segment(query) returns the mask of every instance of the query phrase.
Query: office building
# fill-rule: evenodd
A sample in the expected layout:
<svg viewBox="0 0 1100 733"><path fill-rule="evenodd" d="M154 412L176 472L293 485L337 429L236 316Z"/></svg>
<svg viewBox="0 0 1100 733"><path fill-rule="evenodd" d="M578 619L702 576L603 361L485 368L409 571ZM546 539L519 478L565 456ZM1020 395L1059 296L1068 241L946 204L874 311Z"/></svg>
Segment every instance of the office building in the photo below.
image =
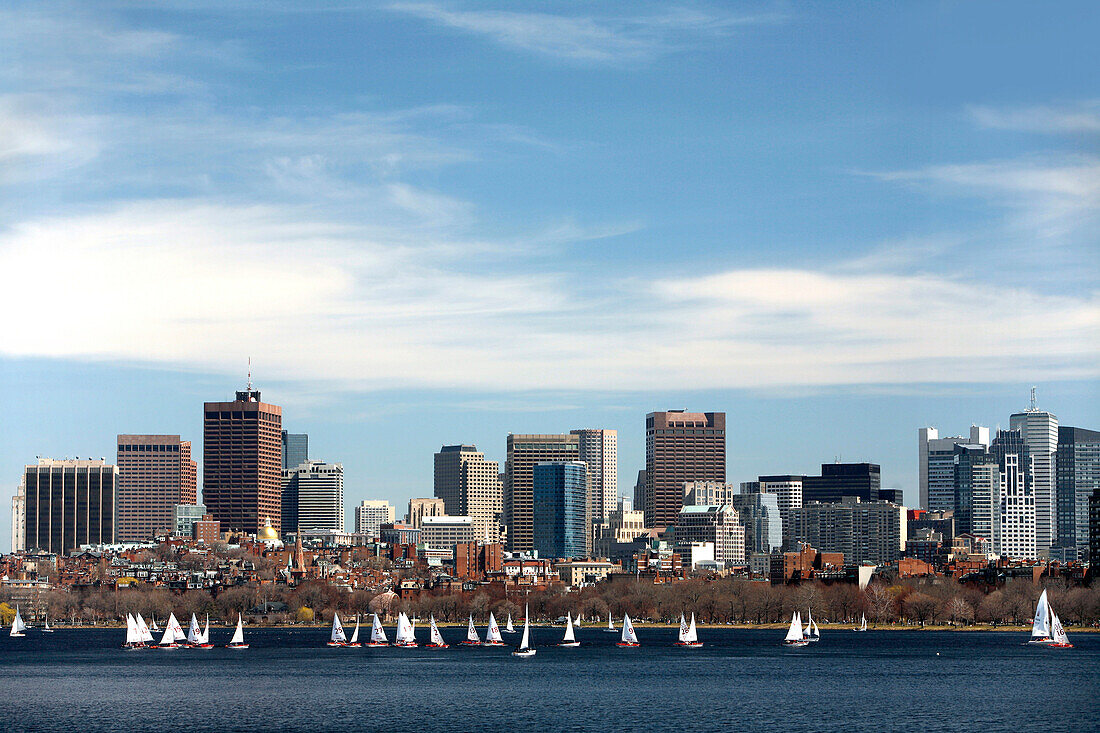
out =
<svg viewBox="0 0 1100 733"><path fill-rule="evenodd" d="M57 459L39 458L37 464L25 466L18 492L13 501L13 551L36 550L65 555L86 544L112 544L117 542L117 502L118 468L102 459Z"/></svg>
<svg viewBox="0 0 1100 733"><path fill-rule="evenodd" d="M724 482L726 478L726 457L725 412L696 413L679 410L649 413L646 417L646 478L644 511L647 525L651 527L671 526L677 522L683 502L683 483L691 481L713 481Z"/></svg>
<svg viewBox="0 0 1100 733"><path fill-rule="evenodd" d="M857 497L845 497L839 502L820 503L812 502L790 511L790 530L785 542L789 548L803 542L823 553L842 553L846 565L870 564L885 565L895 562L901 555L907 536L907 517L905 508L891 502L879 501L864 502Z"/></svg>
<svg viewBox="0 0 1100 733"><path fill-rule="evenodd" d="M590 511L592 522L597 523L604 522L617 507L618 495L617 431L612 429L579 429L570 431L579 438L579 460L586 463L591 484Z"/></svg>
<svg viewBox="0 0 1100 733"><path fill-rule="evenodd" d="M1089 499L1089 555L1090 571L1094 576L1100 569L1100 488L1093 491Z"/></svg>
<svg viewBox="0 0 1100 733"><path fill-rule="evenodd" d="M461 516L441 515L443 516L424 516L420 527L419 542L428 548L434 550L444 550L451 552L456 544L475 542L475 530L472 517L466 516Z"/></svg>
<svg viewBox="0 0 1100 733"><path fill-rule="evenodd" d="M292 469L309 461L308 450L308 434L293 434L283 429L281 433L282 455L282 470Z"/></svg>
<svg viewBox="0 0 1100 733"><path fill-rule="evenodd" d="M382 524L392 524L395 520L395 507L387 501L381 500L364 500L355 509L355 533L364 535L368 537L375 538L379 536L379 530Z"/></svg>
<svg viewBox="0 0 1100 733"><path fill-rule="evenodd" d="M646 473L644 469L638 471L635 482L632 497L633 508L639 511L643 511L646 503L645 497L646 483Z"/></svg>
<svg viewBox="0 0 1100 733"><path fill-rule="evenodd" d="M213 519L212 515L206 514L192 524L192 539L202 544L211 545L221 540L220 525L218 521Z"/></svg>
<svg viewBox="0 0 1100 733"><path fill-rule="evenodd" d="M822 503L841 501L844 497L855 497L865 502L880 501L881 477L880 465L871 463L835 463L821 465L821 476L804 476L802 480L802 505L815 501Z"/></svg>
<svg viewBox="0 0 1100 733"><path fill-rule="evenodd" d="M922 428L918 430L919 472L918 480L920 506L930 511L950 511L955 509L954 500L954 472L955 446L961 444L988 446L990 441L989 428L971 425L969 437L956 436L940 438L935 427Z"/></svg>
<svg viewBox="0 0 1100 733"><path fill-rule="evenodd" d="M1029 474L1031 495L1034 502L1035 516L1035 537L1036 549L1040 556L1047 557L1049 550L1057 541L1056 481L1056 468L1058 437L1058 421L1056 416L1037 407L1033 388L1030 408L1010 416L1010 430L1019 430L1027 449L1030 463L1020 463L1021 470Z"/></svg>
<svg viewBox="0 0 1100 733"><path fill-rule="evenodd" d="M631 508L632 503L624 496L619 502L618 508L611 512L607 520L598 527L594 543L593 554L597 557L610 558L625 546L632 544L636 538L646 533L644 521L644 513L640 510L635 510Z"/></svg>
<svg viewBox="0 0 1100 733"><path fill-rule="evenodd" d="M700 543L713 545L713 557L707 558L726 567L745 565L746 556L745 530L737 510L729 505L716 506L683 506L678 514L674 527L675 546L684 567L696 567L701 559L693 555L692 548Z"/></svg>
<svg viewBox="0 0 1100 733"><path fill-rule="evenodd" d="M1088 561L1089 543L1089 500L1092 494L1100 488L1100 432L1072 427L1059 427L1056 468L1057 546L1069 549L1071 558L1083 562Z"/></svg>
<svg viewBox="0 0 1100 733"><path fill-rule="evenodd" d="M420 529L424 517L435 516L442 516L447 514L444 500L440 498L412 498L409 503L406 519L406 523L409 527Z"/></svg>
<svg viewBox="0 0 1100 733"><path fill-rule="evenodd" d="M532 533L533 549L544 559L585 557L588 553L586 534L589 514L586 506L589 495L587 464L581 461L565 462L540 462L533 467L533 522Z"/></svg>
<svg viewBox="0 0 1100 733"><path fill-rule="evenodd" d="M394 545L417 545L420 541L420 527L414 527L406 523L395 523L391 524L382 524L379 531L381 542Z"/></svg>
<svg viewBox="0 0 1100 733"><path fill-rule="evenodd" d="M1020 429L999 430L989 449L997 460L999 472L998 495L995 503L992 541L994 554L1010 558L1029 559L1038 558L1041 549L1037 542L1037 514L1033 490L1033 472L1028 468L1033 466L1027 441Z"/></svg>
<svg viewBox="0 0 1100 733"><path fill-rule="evenodd" d="M245 390L236 392L236 399L231 402L207 402L204 406L203 501L212 517L220 522L222 530L256 534L269 522L276 531L280 531L282 510L282 412L279 406L261 402L261 393L250 386Z"/></svg>
<svg viewBox="0 0 1100 733"><path fill-rule="evenodd" d="M907 531L909 540L915 539L917 532L927 530L940 535L945 546L950 546L957 534L954 513L950 511L942 512L933 512L921 509L912 509L907 511Z"/></svg>
<svg viewBox="0 0 1100 733"><path fill-rule="evenodd" d="M172 528L172 534L176 537L189 537L193 536L192 525L197 521L202 519L204 515L208 514L205 505L199 504L178 504L173 507Z"/></svg>
<svg viewBox="0 0 1100 733"><path fill-rule="evenodd" d="M505 525L507 529L507 550L514 552L528 552L533 550L534 501L533 490L534 466L539 463L550 462L570 462L579 461L579 436L571 434L508 434L507 445L503 509ZM585 506L589 506L586 498Z"/></svg>
<svg viewBox="0 0 1100 733"><path fill-rule="evenodd" d="M169 534L174 530L173 509L178 504L195 504L197 500L197 467L191 456L191 443L180 439L180 435L117 435L118 496L117 537L119 542L142 542Z"/></svg>
<svg viewBox="0 0 1100 733"><path fill-rule="evenodd" d="M445 514L468 516L472 518L476 539L488 543L499 542L503 507L503 492L498 462L485 460L484 454L472 445L451 445L442 447L434 456L434 496L443 500Z"/></svg>
<svg viewBox="0 0 1100 733"><path fill-rule="evenodd" d="M778 497L774 494L758 492L744 494L740 493L729 496L727 503L736 509L745 530L745 555L758 554L768 554L781 550L783 541L783 526L778 504Z"/></svg>
<svg viewBox="0 0 1100 733"><path fill-rule="evenodd" d="M329 530L344 532L345 526L342 463L330 464L321 461L312 460L283 472L282 509L282 532L284 536L288 533Z"/></svg>
<svg viewBox="0 0 1100 733"><path fill-rule="evenodd" d="M776 495L784 536L787 537L789 516L792 509L801 508L803 504L803 484L804 476L796 475L771 475L767 476L759 476L757 485L748 492L744 490L748 487L742 486L743 493L753 493L757 492Z"/></svg>
<svg viewBox="0 0 1100 733"><path fill-rule="evenodd" d="M713 506L730 504L733 497L739 495L740 490L730 483L713 481L692 481L683 483L683 506L690 506L694 505Z"/></svg>
<svg viewBox="0 0 1100 733"><path fill-rule="evenodd" d="M999 462L988 446L979 444L957 444L954 449L955 519L957 533L966 533L992 541L996 522L999 515L1000 477Z"/></svg>

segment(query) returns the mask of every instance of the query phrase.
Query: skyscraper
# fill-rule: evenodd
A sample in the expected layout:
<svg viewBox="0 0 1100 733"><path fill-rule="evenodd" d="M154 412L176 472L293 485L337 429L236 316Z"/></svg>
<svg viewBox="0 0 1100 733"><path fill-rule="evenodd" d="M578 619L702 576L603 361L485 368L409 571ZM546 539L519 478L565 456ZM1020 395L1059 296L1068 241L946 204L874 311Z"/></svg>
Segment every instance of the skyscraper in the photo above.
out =
<svg viewBox="0 0 1100 733"><path fill-rule="evenodd" d="M991 445L991 451L998 461L999 475L999 494L994 510L993 552L1006 557L1030 559L1038 557L1039 549L1037 542L1037 512L1033 489L1033 474L1027 468L1032 462L1026 440L1020 430L999 430Z"/></svg>
<svg viewBox="0 0 1100 733"><path fill-rule="evenodd" d="M483 453L478 451L475 445L453 445L441 447L434 457L434 495L444 501L445 515L470 516L473 524L475 539L485 542L494 543L499 541L503 496L498 463L494 461L486 461Z"/></svg>
<svg viewBox="0 0 1100 733"><path fill-rule="evenodd" d="M408 511L406 519L408 524L411 528L419 529L422 525L422 521L424 517L436 516L443 516L447 514L444 499L434 498L414 498L409 501Z"/></svg>
<svg viewBox="0 0 1100 733"><path fill-rule="evenodd" d="M355 509L355 533L364 534L370 537L378 537L380 526L384 524L392 524L395 520L395 507L387 501L381 500L364 500Z"/></svg>
<svg viewBox="0 0 1100 733"><path fill-rule="evenodd" d="M587 464L591 486L591 516L593 522L604 522L617 507L618 498L617 431L610 429L577 429L569 432L579 438L579 459Z"/></svg>
<svg viewBox="0 0 1100 733"><path fill-rule="evenodd" d="M646 479L644 512L647 526L662 527L676 524L683 502L683 483L691 481L726 481L726 459L725 412L691 413L681 410L649 413L646 417Z"/></svg>
<svg viewBox="0 0 1100 733"><path fill-rule="evenodd" d="M101 459L70 459L58 460L43 458L33 465L26 465L18 491L13 503L13 551L37 550L66 555L84 544L111 544L117 542L117 498L118 468Z"/></svg>
<svg viewBox="0 0 1100 733"><path fill-rule="evenodd" d="M771 475L758 477L758 490L763 493L774 494L777 498L778 509L781 519L783 537L788 537L790 510L803 507L803 484L804 476L796 475Z"/></svg>
<svg viewBox="0 0 1100 733"><path fill-rule="evenodd" d="M283 470L295 468L308 461L308 434L293 434L283 429L281 433L282 453L282 466Z"/></svg>
<svg viewBox="0 0 1100 733"><path fill-rule="evenodd" d="M1056 468L1057 546L1074 550L1077 558L1070 556L1066 559L1088 560L1089 526L1089 499L1094 491L1100 490L1100 432L1072 427L1059 427Z"/></svg>
<svg viewBox="0 0 1100 733"><path fill-rule="evenodd" d="M508 534L507 549L514 552L526 552L534 549L533 538L534 505L533 488L533 473L535 464L546 462L570 462L579 460L579 439L577 435L547 434L509 434L507 440L503 510Z"/></svg>
<svg viewBox="0 0 1100 733"><path fill-rule="evenodd" d="M681 556L685 567L694 567L698 562L698 558L692 556L692 545L696 543L712 543L714 548L714 560L728 566L742 565L746 559L745 530L738 512L732 505L690 505L681 507L675 525L675 547Z"/></svg>
<svg viewBox="0 0 1100 733"><path fill-rule="evenodd" d="M956 436L940 438L935 427L920 428L918 432L919 464L919 496L920 506L930 511L949 511L954 509L954 471L955 455L954 446L961 444L989 446L989 428L971 425L969 437Z"/></svg>
<svg viewBox="0 0 1100 733"><path fill-rule="evenodd" d="M802 501L803 507L811 502L839 502L845 497L856 497L865 502L881 500L881 470L879 464L869 463L834 463L821 465L821 476L802 476Z"/></svg>
<svg viewBox="0 0 1100 733"><path fill-rule="evenodd" d="M737 510L745 531L745 553L768 554L780 550L783 542L783 528L776 495L767 493L745 493L731 496L728 503Z"/></svg>
<svg viewBox="0 0 1100 733"><path fill-rule="evenodd" d="M204 404L203 500L210 514L221 523L221 529L256 534L269 521L274 529L280 530L282 513L281 498L282 490L281 407L262 402L260 391L251 389L251 383L245 391L237 391L234 402L209 402Z"/></svg>
<svg viewBox="0 0 1100 733"><path fill-rule="evenodd" d="M169 534L174 531L173 510L177 504L195 505L197 500L197 467L191 456L191 442L180 440L180 435L117 435L118 495L118 542L148 541L158 534Z"/></svg>
<svg viewBox="0 0 1100 733"><path fill-rule="evenodd" d="M586 506L589 497L587 464L580 461L565 462L545 462L536 464L533 468L533 507L532 540L534 548L542 558L569 558L582 557L588 554L586 535L589 513Z"/></svg>
<svg viewBox="0 0 1100 733"><path fill-rule="evenodd" d="M1020 469L1029 475L1035 511L1035 539L1037 552L1044 557L1057 540L1057 522L1055 480L1058 437L1058 422L1056 416L1037 407L1033 388L1031 404L1025 411L1010 415L1010 429L1020 431L1030 457L1030 463L1021 463Z"/></svg>
<svg viewBox="0 0 1100 733"><path fill-rule="evenodd" d="M907 537L905 508L894 503L883 501L862 502L858 497L845 496L841 501L825 503L811 502L798 509L791 509L789 523L789 535L783 539L786 545L792 547L798 542L805 542L821 552L840 552L844 554L844 563L857 565L867 562L883 566L896 561L900 555Z"/></svg>
<svg viewBox="0 0 1100 733"><path fill-rule="evenodd" d="M985 444L956 444L954 448L954 516L957 534L968 533L992 541L1000 507L1000 470L997 458Z"/></svg>
<svg viewBox="0 0 1100 733"><path fill-rule="evenodd" d="M328 530L345 531L343 487L343 468L341 463L332 464L312 460L283 472L281 523L283 533Z"/></svg>

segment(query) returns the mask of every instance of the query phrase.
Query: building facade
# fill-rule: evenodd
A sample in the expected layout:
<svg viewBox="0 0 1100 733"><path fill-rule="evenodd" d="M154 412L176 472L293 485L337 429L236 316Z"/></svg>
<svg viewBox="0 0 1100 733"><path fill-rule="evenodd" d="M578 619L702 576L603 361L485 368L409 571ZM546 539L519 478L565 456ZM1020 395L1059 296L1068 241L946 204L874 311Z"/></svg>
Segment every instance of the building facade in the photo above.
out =
<svg viewBox="0 0 1100 733"><path fill-rule="evenodd" d="M434 458L434 489L435 497L443 500L445 514L469 516L473 519L475 536L480 541L494 543L499 541L503 509L503 491L498 462L485 460L484 454L472 445L442 446Z"/></svg>
<svg viewBox="0 0 1100 733"><path fill-rule="evenodd" d="M118 542L150 541L157 536L169 534L174 530L173 509L178 504L197 504L197 467L191 456L191 443L180 439L180 435L117 435L118 495Z"/></svg>
<svg viewBox="0 0 1100 733"><path fill-rule="evenodd" d="M455 545L474 542L475 538L475 530L472 516L461 516L444 515L440 516L423 516L420 528L419 542L431 549L452 551Z"/></svg>
<svg viewBox="0 0 1100 733"><path fill-rule="evenodd" d="M283 470L293 469L309 460L308 451L308 434L293 434L283 429L281 433L282 457L282 466Z"/></svg>
<svg viewBox="0 0 1100 733"><path fill-rule="evenodd" d="M737 510L732 505L712 506L695 506L682 506L674 526L675 546L684 567L696 567L701 559L692 555L692 546L702 544L712 544L714 556L705 559L724 564L726 567L744 565L746 559L745 530Z"/></svg>
<svg viewBox="0 0 1100 733"><path fill-rule="evenodd" d="M931 511L950 511L955 509L954 498L954 473L955 446L961 444L979 445L988 446L990 439L989 428L971 425L969 437L956 436L940 438L937 429L933 427L919 429L918 434L919 473L918 478L920 507Z"/></svg>
<svg viewBox="0 0 1100 733"><path fill-rule="evenodd" d="M625 497L619 501L618 506L609 516L607 520L599 525L594 541L593 553L596 557L609 558L624 546L628 545L646 532L644 521L644 513L640 510L631 509L631 502Z"/></svg>
<svg viewBox="0 0 1100 733"><path fill-rule="evenodd" d="M533 469L533 548L542 558L572 558L583 557L588 554L587 534L589 509L586 505L589 496L587 464L581 461L565 462L544 462L536 464Z"/></svg>
<svg viewBox="0 0 1100 733"><path fill-rule="evenodd" d="M435 516L442 516L447 514L444 500L439 498L414 498L410 499L406 521L409 526L418 529L421 525L424 517Z"/></svg>
<svg viewBox="0 0 1100 733"><path fill-rule="evenodd" d="M341 463L331 464L312 460L283 472L282 508L281 513L282 533L331 530L345 532L343 481L343 468Z"/></svg>
<svg viewBox="0 0 1100 733"><path fill-rule="evenodd" d="M647 526L656 527L671 526L677 522L683 502L683 483L693 481L709 481L726 482L726 415L722 412L697 413L675 410L649 413L646 417L646 476L644 512Z"/></svg>
<svg viewBox="0 0 1100 733"><path fill-rule="evenodd" d="M579 461L579 436L571 434L509 434L507 441L503 506L504 522L507 529L507 550L514 552L528 552L534 549L533 533L534 529L534 465L545 462L570 462ZM586 506L590 506L586 498Z"/></svg>
<svg viewBox="0 0 1100 733"><path fill-rule="evenodd" d="M591 484L590 512L592 523L604 522L617 507L618 493L617 432L612 429L578 429L570 432L579 438L579 460L586 463Z"/></svg>
<svg viewBox="0 0 1100 733"><path fill-rule="evenodd" d="M833 463L821 464L821 476L803 476L802 481L802 501L804 505L810 502L838 502L847 497L855 497L865 502L881 500L881 470L879 464L867 463Z"/></svg>
<svg viewBox="0 0 1100 733"><path fill-rule="evenodd" d="M759 476L757 486L748 492L742 487L742 492L749 493L758 492L776 495L784 536L788 534L790 510L803 507L803 482L804 476L796 475L770 475L768 476Z"/></svg>
<svg viewBox="0 0 1100 733"><path fill-rule="evenodd" d="M1100 431L1071 427L1059 427L1056 468L1057 546L1073 550L1078 561L1089 561L1089 500L1093 493L1100 489Z"/></svg>
<svg viewBox="0 0 1100 733"><path fill-rule="evenodd" d="M783 541L783 527L776 494L761 493L736 494L731 496L727 503L737 510L745 531L745 551L747 555L756 554L768 554L781 550Z"/></svg>
<svg viewBox="0 0 1100 733"><path fill-rule="evenodd" d="M979 444L957 444L954 449L954 498L956 529L958 533L968 533L992 541L995 525L999 518L1000 476L1000 467L997 459L988 446Z"/></svg>
<svg viewBox="0 0 1100 733"><path fill-rule="evenodd" d="M201 504L178 504L173 507L173 527L172 534L177 537L192 537L192 526L195 522L200 520L208 513L205 506Z"/></svg>
<svg viewBox="0 0 1100 733"><path fill-rule="evenodd" d="M355 509L355 533L363 534L369 537L378 537L381 524L393 523L395 519L395 507L387 501L381 500L364 500Z"/></svg>
<svg viewBox="0 0 1100 733"><path fill-rule="evenodd" d="M1034 392L1032 404L1028 409L1010 416L1010 429L1019 431L1027 448L1029 462L1021 463L1021 470L1029 474L1031 494L1034 502L1035 514L1035 544L1040 556L1046 557L1057 541L1057 518L1055 485L1058 438L1058 420L1054 414L1040 409L1034 404Z"/></svg>
<svg viewBox="0 0 1100 733"><path fill-rule="evenodd" d="M13 516L13 551L38 550L61 555L69 554L84 544L113 544L117 542L117 502L118 468L101 459L70 459L56 460L46 458L26 467L12 507L19 520Z"/></svg>
<svg viewBox="0 0 1100 733"><path fill-rule="evenodd" d="M786 545L793 548L801 541L824 553L842 553L846 564L865 564L885 565L895 562L901 555L907 536L907 520L905 508L891 502L879 501L863 502L857 497L844 497L843 501L826 503L812 502L791 511L789 535L785 540Z"/></svg>
<svg viewBox="0 0 1100 733"><path fill-rule="evenodd" d="M203 501L211 515L221 523L222 530L256 534L269 522L276 531L280 530L282 511L282 410L279 406L262 402L260 391L249 389L238 391L234 402L208 402L204 404Z"/></svg>
<svg viewBox="0 0 1100 733"><path fill-rule="evenodd" d="M739 495L741 489L727 482L707 481L692 481L683 483L683 504L687 506L698 505L710 506L730 504L733 497Z"/></svg>
<svg viewBox="0 0 1100 733"><path fill-rule="evenodd" d="M994 554L1012 558L1031 559L1048 552L1050 548L1041 548L1037 541L1037 513L1033 487L1034 473L1028 443L1020 429L1000 430L991 442L990 451L997 461L999 473L998 492L994 508L992 547Z"/></svg>

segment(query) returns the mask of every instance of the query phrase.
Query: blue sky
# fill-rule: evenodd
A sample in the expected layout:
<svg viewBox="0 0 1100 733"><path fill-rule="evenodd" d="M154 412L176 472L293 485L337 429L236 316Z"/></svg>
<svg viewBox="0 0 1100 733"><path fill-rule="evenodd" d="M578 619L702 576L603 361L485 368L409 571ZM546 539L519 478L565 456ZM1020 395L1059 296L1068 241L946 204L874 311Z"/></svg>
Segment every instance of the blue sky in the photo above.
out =
<svg viewBox="0 0 1100 733"><path fill-rule="evenodd" d="M22 465L37 456L112 455L118 432L177 432L201 445L201 402L225 398L242 385L248 356L265 398L283 406L287 428L310 433L313 456L345 463L347 501L431 494L431 455L442 443L472 442L502 461L506 434L601 426L620 430L620 483L626 493L643 461L644 413L674 407L729 412L729 479L773 472L809 472L837 457L881 462L885 481L916 499L916 429L929 423L955 435L974 422L1003 426L1037 383L1042 404L1068 424L1099 427L1100 286L1100 102L1094 50L1100 11L1092 2L1046 8L1029 3L481 3L455 2L301 3L15 3L0 8L0 380L0 482L14 492Z"/></svg>

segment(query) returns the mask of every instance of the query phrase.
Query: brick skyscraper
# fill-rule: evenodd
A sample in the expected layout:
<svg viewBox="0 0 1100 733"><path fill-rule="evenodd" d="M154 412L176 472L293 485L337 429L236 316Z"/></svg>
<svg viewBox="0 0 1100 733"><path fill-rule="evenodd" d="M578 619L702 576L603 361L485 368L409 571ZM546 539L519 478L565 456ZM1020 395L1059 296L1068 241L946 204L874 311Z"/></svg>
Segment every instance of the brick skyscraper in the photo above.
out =
<svg viewBox="0 0 1100 733"><path fill-rule="evenodd" d="M117 464L119 468L117 534L118 542L135 542L151 540L158 533L169 534L174 528L173 510L175 505L194 505L197 501L197 477L196 464L191 457L191 442L180 440L180 435L117 435Z"/></svg>
<svg viewBox="0 0 1100 733"><path fill-rule="evenodd" d="M683 483L690 481L725 481L726 467L725 412L691 413L680 410L650 413L646 417L646 477L644 514L646 527L666 527L676 523L683 504Z"/></svg>
<svg viewBox="0 0 1100 733"><path fill-rule="evenodd" d="M221 529L257 534L268 520L277 531L281 528L282 458L281 407L261 402L260 392L249 385L245 391L237 391L234 402L209 402L204 405L203 499L209 514L221 523Z"/></svg>

